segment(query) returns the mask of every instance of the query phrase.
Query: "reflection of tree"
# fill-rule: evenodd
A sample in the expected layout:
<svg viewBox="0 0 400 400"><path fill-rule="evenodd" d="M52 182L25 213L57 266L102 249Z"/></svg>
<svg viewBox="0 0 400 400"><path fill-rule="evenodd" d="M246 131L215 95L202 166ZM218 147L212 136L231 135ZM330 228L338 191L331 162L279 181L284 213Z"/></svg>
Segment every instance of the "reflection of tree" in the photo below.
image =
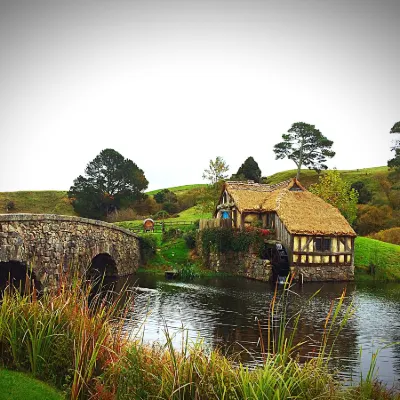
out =
<svg viewBox="0 0 400 400"><path fill-rule="evenodd" d="M135 310L132 317L139 321L151 308L152 312L145 329L153 331L149 335L150 340L160 340L164 321L173 328L180 328L182 324L189 329L189 337L194 340L199 333L207 345L219 346L224 354L231 355L241 351L240 360L249 364L262 360L259 342L260 335L256 317L259 319L263 334L263 339L266 347L267 343L268 312L274 289L271 285L241 278L209 278L187 283L174 281L166 282L162 279L147 276L138 284L143 287L158 288L158 292L142 293L135 301ZM381 310L382 305L392 304L391 311L393 329L388 329L391 341L400 340L400 311L398 306L400 299L400 287L396 291L393 286L392 302L388 301L387 293L391 293L389 285L382 290L382 285L376 288L372 286L364 287L347 284L347 305L353 297L357 313L344 328L336 340L332 355L332 366L343 371L358 364L360 337L364 337L370 329L372 335L379 335L379 321L384 316L370 310ZM294 339L294 343L308 341L300 350L299 355L302 359L318 352L320 341L322 337L326 317L333 299L340 297L345 284L333 283L310 283L303 286L293 286L286 309L288 321L293 321L292 317L301 310L302 312ZM276 323L284 311L282 305L276 305ZM394 357L400 360L400 346L393 348ZM396 362L395 370L400 376L400 361ZM311 302L307 300L322 287L320 291ZM334 336L328 342L328 348L333 342ZM363 309L365 302L368 309ZM386 324L389 318L385 315ZM244 347L249 353L243 352Z"/></svg>

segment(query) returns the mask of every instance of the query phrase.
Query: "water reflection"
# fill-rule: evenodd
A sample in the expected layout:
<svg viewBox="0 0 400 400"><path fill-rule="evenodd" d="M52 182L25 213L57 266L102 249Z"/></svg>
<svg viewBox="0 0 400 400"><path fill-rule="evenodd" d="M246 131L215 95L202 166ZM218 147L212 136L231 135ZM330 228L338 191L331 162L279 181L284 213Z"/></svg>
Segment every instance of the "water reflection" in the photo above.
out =
<svg viewBox="0 0 400 400"><path fill-rule="evenodd" d="M270 304L275 289L270 284L239 278L204 278L187 283L175 281L168 281L158 276L142 274L136 274L129 284L139 287L135 296L135 303L130 322L125 328L133 335L141 336L145 342L165 342L164 329L175 335L175 345L180 346L182 339L181 331L182 326L191 340L201 338L206 346L213 347L217 346L228 355L240 353L240 361L249 365L255 365L261 361L259 320L265 344L267 339L267 323ZM361 371L365 376L368 370L372 352L389 344L400 340L400 284L382 284L364 285L331 283L310 283L303 286L295 286L289 300L287 311L289 318L302 310L295 341L307 340L306 344L302 347L300 357L307 357L316 352L324 330L325 320L333 299L340 297L346 287L346 298L345 305L354 304L355 312L336 340L333 353L332 368L339 369L345 378L358 380ZM400 344L382 350L378 358L379 379L390 384L400 381ZM310 297L320 288L319 294L309 301ZM279 317L279 304L276 311ZM363 352L360 358L360 346Z"/></svg>

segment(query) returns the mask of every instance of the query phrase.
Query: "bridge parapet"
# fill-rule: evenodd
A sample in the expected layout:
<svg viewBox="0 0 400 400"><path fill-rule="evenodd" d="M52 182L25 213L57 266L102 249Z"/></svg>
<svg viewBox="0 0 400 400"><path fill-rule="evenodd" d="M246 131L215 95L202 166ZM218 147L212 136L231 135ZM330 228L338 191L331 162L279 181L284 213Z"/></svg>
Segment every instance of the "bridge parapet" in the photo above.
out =
<svg viewBox="0 0 400 400"><path fill-rule="evenodd" d="M0 214L0 262L18 261L31 266L37 278L45 285L54 286L57 282L59 274L69 272L73 269L77 269L82 273L87 269L94 257L100 254L109 254L115 262L118 275L127 275L135 272L140 262L140 255L139 240L137 235L121 227L101 221L78 217L48 214Z"/></svg>

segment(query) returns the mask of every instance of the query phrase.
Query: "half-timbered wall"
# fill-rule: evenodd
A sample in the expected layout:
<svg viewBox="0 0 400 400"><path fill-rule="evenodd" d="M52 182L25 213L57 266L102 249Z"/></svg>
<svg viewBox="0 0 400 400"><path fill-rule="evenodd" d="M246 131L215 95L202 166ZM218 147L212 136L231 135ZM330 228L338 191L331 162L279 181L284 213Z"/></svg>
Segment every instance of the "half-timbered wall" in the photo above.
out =
<svg viewBox="0 0 400 400"><path fill-rule="evenodd" d="M354 239L348 236L316 236L294 235L293 240L293 264L296 265L312 264L327 265L353 265ZM329 248L317 249L317 240L329 240Z"/></svg>

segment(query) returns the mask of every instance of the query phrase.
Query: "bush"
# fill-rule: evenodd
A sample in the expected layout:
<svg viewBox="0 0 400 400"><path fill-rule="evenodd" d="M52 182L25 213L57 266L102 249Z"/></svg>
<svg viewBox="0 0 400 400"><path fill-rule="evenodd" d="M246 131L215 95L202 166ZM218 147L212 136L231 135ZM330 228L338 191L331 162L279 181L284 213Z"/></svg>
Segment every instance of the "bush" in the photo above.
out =
<svg viewBox="0 0 400 400"><path fill-rule="evenodd" d="M271 235L271 231L264 229L249 228L244 231L239 231L228 228L211 228L200 231L203 254L208 255L211 251L215 251L223 253L230 251L241 252L246 252L251 251L254 253L260 254L262 248L264 243L264 239L269 237Z"/></svg>
<svg viewBox="0 0 400 400"><path fill-rule="evenodd" d="M157 244L157 240L155 236L151 234L146 234L139 237L140 243L140 247L141 257L142 259L145 264L156 254Z"/></svg>
<svg viewBox="0 0 400 400"><path fill-rule="evenodd" d="M15 203L13 201L9 200L6 203L6 207L5 207L7 212L11 212L15 210L16 206L15 208Z"/></svg>
<svg viewBox="0 0 400 400"><path fill-rule="evenodd" d="M359 194L358 199L358 203L361 204L365 204L369 203L372 199L372 194L365 185L366 184L362 181L355 181L351 186L351 188L356 190Z"/></svg>
<svg viewBox="0 0 400 400"><path fill-rule="evenodd" d="M396 227L391 229L383 230L381 231L376 233L369 236L370 238L389 243L400 245L400 227Z"/></svg>
<svg viewBox="0 0 400 400"><path fill-rule="evenodd" d="M183 236L183 237L188 248L191 249L195 248L196 244L196 235L195 231L187 231Z"/></svg>
<svg viewBox="0 0 400 400"><path fill-rule="evenodd" d="M169 202L167 202L163 204L163 210L170 214L175 214L179 212L179 207L177 203Z"/></svg>
<svg viewBox="0 0 400 400"><path fill-rule="evenodd" d="M358 217L355 226L356 232L362 235L365 235L382 230L388 227L392 219L393 215L393 211L388 205L379 207L375 206L365 205L358 207Z"/></svg>
<svg viewBox="0 0 400 400"><path fill-rule="evenodd" d="M169 218L170 216L165 210L161 210L157 212L153 217L153 219L157 220Z"/></svg>

